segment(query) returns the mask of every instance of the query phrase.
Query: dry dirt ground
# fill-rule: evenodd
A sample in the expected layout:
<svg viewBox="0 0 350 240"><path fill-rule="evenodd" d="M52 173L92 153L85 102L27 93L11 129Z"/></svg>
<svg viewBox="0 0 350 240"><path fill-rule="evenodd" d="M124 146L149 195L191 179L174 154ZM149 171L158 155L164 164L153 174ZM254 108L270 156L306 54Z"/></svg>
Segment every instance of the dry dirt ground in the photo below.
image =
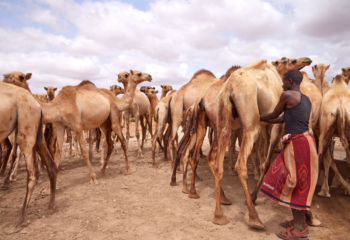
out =
<svg viewBox="0 0 350 240"><path fill-rule="evenodd" d="M137 158L136 138L131 138L129 148L129 158L131 169L131 175L124 174L125 164L123 154L118 145L118 153L113 153L109 166L104 177L98 176L99 185L93 185L89 183L88 169L81 157L65 157L62 162L62 169L58 176L58 189L56 197L56 208L52 211L47 211L49 196L44 194L42 190L46 188L48 184L46 172L42 173L33 194L24 225L17 233L8 234L16 222L25 194L26 172L22 162L16 181L12 182L9 189L0 189L0 239L91 239L95 240L104 239L143 239L147 240L162 239L241 239L277 239L275 233L281 230L278 223L291 218L290 209L275 204L259 194L256 208L262 221L267 228L263 231L256 231L248 228L247 223L248 216L243 194L238 178L230 174L226 164L223 185L226 195L233 203L229 206L223 206L224 213L230 221L227 225L219 226L212 223L215 204L214 182L205 159L201 158L197 173L203 180L197 182L197 189L201 199L191 199L181 192L182 186L182 174L177 174L177 180L178 186L170 187L170 163L163 160L163 155L158 153L156 159L159 164L157 169L152 168L150 140L145 143L144 158ZM343 195L343 191L339 189L331 189L332 198L328 199L315 196L312 209L314 213L322 222L322 227L310 227L310 239L350 239L350 198ZM93 166L97 173L99 168L99 153L94 152ZM253 175L249 175L249 185L251 190L255 183ZM209 151L207 142L204 148L204 152Z"/></svg>

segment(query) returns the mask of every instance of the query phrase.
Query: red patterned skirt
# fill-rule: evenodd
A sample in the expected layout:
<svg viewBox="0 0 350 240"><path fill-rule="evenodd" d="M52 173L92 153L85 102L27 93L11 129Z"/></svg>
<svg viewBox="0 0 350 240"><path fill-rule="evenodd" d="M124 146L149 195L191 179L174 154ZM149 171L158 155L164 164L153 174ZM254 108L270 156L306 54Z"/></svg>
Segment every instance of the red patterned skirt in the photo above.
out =
<svg viewBox="0 0 350 240"><path fill-rule="evenodd" d="M261 191L267 197L281 205L300 210L307 210L310 208L318 177L319 165L315 141L313 136L309 131L301 134L291 134L284 142L284 146L282 151L274 161L265 176L262 184Z"/></svg>

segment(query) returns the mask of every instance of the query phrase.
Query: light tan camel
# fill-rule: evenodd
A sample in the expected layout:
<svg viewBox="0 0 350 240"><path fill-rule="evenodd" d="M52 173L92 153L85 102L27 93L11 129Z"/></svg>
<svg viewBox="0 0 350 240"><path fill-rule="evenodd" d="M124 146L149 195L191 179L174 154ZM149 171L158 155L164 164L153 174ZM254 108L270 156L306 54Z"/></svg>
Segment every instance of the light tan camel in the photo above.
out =
<svg viewBox="0 0 350 240"><path fill-rule="evenodd" d="M309 78L305 72L302 72L303 78L300 88L301 92L309 98L312 104L312 105L309 123L309 130L311 130L317 135L319 134L318 121L319 121L320 109L322 98L321 92L316 86ZM255 204L258 192L262 183L265 174L269 166L272 151L275 147L278 141L282 136L283 133L282 124L274 124L271 134L269 146L266 157L263 163L260 164L260 174L259 179L255 188L252 194L252 199ZM301 70L302 68L311 64L311 59L304 57L296 59L289 59L284 57L280 59L272 62L279 74L281 79L286 72L293 69ZM312 218L313 224L316 225L316 218Z"/></svg>
<svg viewBox="0 0 350 240"><path fill-rule="evenodd" d="M50 154L46 146L42 136L42 117L40 104L35 99L30 92L14 85L6 83L0 83L0 97L1 101L0 108L0 141L2 141L8 137L15 130L15 145L18 144L20 149L24 155L28 174L27 181L27 187L26 194L20 217L20 223L23 222L26 210L33 192L34 187L37 181L36 162L35 164L34 149L38 152L42 160L45 162L50 181L50 202L49 207L54 208L56 184L57 170ZM20 83L22 78L20 74L17 74L14 76Z"/></svg>
<svg viewBox="0 0 350 240"><path fill-rule="evenodd" d="M315 79L314 81L316 85L321 92L322 96L328 91L330 87L328 83L325 79L325 72L329 69L330 65L321 64L317 64L313 66L312 69Z"/></svg>
<svg viewBox="0 0 350 240"><path fill-rule="evenodd" d="M171 159L173 165L176 158L177 151L176 153L175 140L179 126L183 123L184 113L197 101L203 97L206 91L217 79L210 71L202 69L196 72L188 83L184 85L178 90L174 93L171 99L170 103L171 131L169 141L169 147Z"/></svg>
<svg viewBox="0 0 350 240"><path fill-rule="evenodd" d="M33 73L29 73L25 74L21 72L17 71L14 71L3 75L3 82L13 84L17 86L21 87L31 92L28 85L27 81L31 78L32 74ZM9 139L10 138L6 138L1 142L0 147L1 145L2 154L0 164L0 176L4 175L6 170L7 163L11 153L12 147L12 145Z"/></svg>
<svg viewBox="0 0 350 240"><path fill-rule="evenodd" d="M143 157L143 153L142 150L146 134L147 127L146 124L148 125L150 134L152 135L151 116L150 118L151 105L147 97L138 89L136 89L134 98L132 103L130 107L126 110L124 114L125 118L126 130L126 138L128 143L130 136L130 123L129 118L130 120L130 114L134 115L135 121L135 134L137 139L138 145L138 157ZM127 75L122 75L122 77L118 78L118 82L122 82L124 89L128 89ZM140 122L142 131L142 142L140 143L139 121ZM146 123L143 121L146 120Z"/></svg>
<svg viewBox="0 0 350 240"><path fill-rule="evenodd" d="M162 91L160 99L162 99L166 96L168 92L172 91L173 89L171 85L161 85Z"/></svg>
<svg viewBox="0 0 350 240"><path fill-rule="evenodd" d="M325 156L333 136L339 136L340 139L346 152L347 162L350 166L350 152L349 148L350 138L350 90L348 87L349 80L343 68L343 74L334 77L331 87L325 94L322 101L320 121L319 153L319 161L323 161L324 171L325 171L323 183L320 191L318 194L319 196L330 197L328 181L329 173L329 168L332 167L332 168L347 191L350 192L350 186L347 182L341 175L333 159Z"/></svg>
<svg viewBox="0 0 350 240"><path fill-rule="evenodd" d="M135 93L136 85L144 81L151 81L152 77L148 74L131 70L130 73L122 73L118 75L119 80L127 74L128 87L121 99L116 98L108 89L98 89L95 85L88 81L84 81L76 86L68 86L63 88L51 103L42 103L44 124L50 122L55 123L57 131L57 148L55 154L55 160L56 166L60 166L62 148L65 128L71 129L75 134L79 142L82 155L88 166L90 173L91 182L97 183L95 173L89 160L83 137L83 131L100 127L106 138L108 145L108 152L104 163L101 169L102 175L105 170L112 151L113 146L110 135L112 130L116 133L121 143L124 152L126 164L126 172L129 172L129 168L126 143L120 124L120 112L129 108L132 103Z"/></svg>
<svg viewBox="0 0 350 240"><path fill-rule="evenodd" d="M110 87L110 91L116 95L114 96L118 96L120 94L124 94L124 89L121 87L117 85L113 85L111 86Z"/></svg>
<svg viewBox="0 0 350 240"><path fill-rule="evenodd" d="M214 81L208 88L204 96L200 99L188 110L186 119L184 136L180 142L177 157L173 169L171 181L172 186L176 185L176 170L181 158L183 161L183 187L182 191L185 193L189 193L189 198L199 198L199 195L196 193L195 184L196 169L199 161L200 150L202 146L207 129L207 127L213 128L217 127L218 114L217 101L217 96L226 81L234 71L240 68L239 66L231 66L221 78ZM191 159L192 177L191 188L190 193L187 188L187 167L190 152L193 152ZM222 202L226 204L230 204L223 194Z"/></svg>

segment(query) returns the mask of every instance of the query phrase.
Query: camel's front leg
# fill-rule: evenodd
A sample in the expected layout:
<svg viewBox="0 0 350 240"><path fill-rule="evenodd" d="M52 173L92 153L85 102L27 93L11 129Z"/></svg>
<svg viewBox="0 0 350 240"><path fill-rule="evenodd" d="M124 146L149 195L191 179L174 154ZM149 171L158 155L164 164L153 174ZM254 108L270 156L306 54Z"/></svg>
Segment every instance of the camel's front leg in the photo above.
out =
<svg viewBox="0 0 350 240"><path fill-rule="evenodd" d="M101 159L103 156L103 163L101 169L101 174L104 175L105 171L106 168L111 155L114 147L113 141L111 137L111 132L112 132L110 119L109 121L108 119L101 127L102 132L104 137L103 140L103 149L101 153Z"/></svg>
<svg viewBox="0 0 350 240"><path fill-rule="evenodd" d="M250 126L249 130L243 128L242 138L242 142L240 152L239 152L236 164L235 169L237 173L243 189L248 207L249 215L248 226L257 229L264 229L264 226L260 220L253 203L249 191L247 182L248 178L247 169L247 160L252 150L255 141L256 141L259 131L259 126Z"/></svg>
<svg viewBox="0 0 350 240"><path fill-rule="evenodd" d="M83 136L82 131L76 131L76 136L79 142L80 148L81 149L81 153L89 169L91 181L92 183L96 184L98 183L96 179L96 175L93 169L90 161L89 160L88 152L86 148Z"/></svg>
<svg viewBox="0 0 350 240"><path fill-rule="evenodd" d="M267 155L263 163L260 164L260 174L259 179L252 194L252 199L253 203L255 203L257 198L258 191L259 191L265 175L267 170L268 170L270 164L270 160L272 153L272 152L279 140L282 132L282 128L284 126L280 124L277 124L272 126L270 139L268 148Z"/></svg>

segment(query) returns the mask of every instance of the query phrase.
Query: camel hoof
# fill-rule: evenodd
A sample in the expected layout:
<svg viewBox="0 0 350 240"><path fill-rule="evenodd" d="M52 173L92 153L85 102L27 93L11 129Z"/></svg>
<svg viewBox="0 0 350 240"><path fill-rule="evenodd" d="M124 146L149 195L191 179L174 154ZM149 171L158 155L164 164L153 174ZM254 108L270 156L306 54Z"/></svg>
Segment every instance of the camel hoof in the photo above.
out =
<svg viewBox="0 0 350 240"><path fill-rule="evenodd" d="M154 168L158 168L158 165L156 164L152 164L153 169Z"/></svg>
<svg viewBox="0 0 350 240"><path fill-rule="evenodd" d="M170 184L170 186L177 186L176 181L175 182L171 181Z"/></svg>
<svg viewBox="0 0 350 240"><path fill-rule="evenodd" d="M10 228L6 230L3 232L7 235L9 235L17 233L21 231L24 227L23 227L21 222L20 221L17 225L9 227Z"/></svg>
<svg viewBox="0 0 350 240"><path fill-rule="evenodd" d="M125 172L126 175L130 175L131 173L130 169L126 169Z"/></svg>
<svg viewBox="0 0 350 240"><path fill-rule="evenodd" d="M261 223L261 221L257 219L255 220L253 220L249 219L248 224L248 226L254 229L262 230L266 227Z"/></svg>
<svg viewBox="0 0 350 240"><path fill-rule="evenodd" d="M95 178L97 177L93 177L92 179L91 177L90 184L94 184L97 185L98 183L97 179Z"/></svg>
<svg viewBox="0 0 350 240"><path fill-rule="evenodd" d="M188 187L183 187L182 192L186 194L189 194L189 192L187 188Z"/></svg>
<svg viewBox="0 0 350 240"><path fill-rule="evenodd" d="M100 171L101 176L104 176L105 174L105 169L103 167Z"/></svg>
<svg viewBox="0 0 350 240"><path fill-rule="evenodd" d="M330 198L331 196L329 192L330 191L320 190L322 191L318 192L318 196L323 197L325 197Z"/></svg>
<svg viewBox="0 0 350 240"><path fill-rule="evenodd" d="M201 197L196 193L189 193L188 197L190 198L197 199Z"/></svg>
<svg viewBox="0 0 350 240"><path fill-rule="evenodd" d="M232 202L225 197L221 197L220 202L222 205L232 205Z"/></svg>
<svg viewBox="0 0 350 240"><path fill-rule="evenodd" d="M229 223L228 219L224 216L220 217L213 217L215 218L211 221L215 224L220 225L225 225Z"/></svg>
<svg viewBox="0 0 350 240"><path fill-rule="evenodd" d="M306 223L310 226L312 226L316 227L321 226L322 222L321 224L321 221L314 217L310 218L312 219L306 219Z"/></svg>

